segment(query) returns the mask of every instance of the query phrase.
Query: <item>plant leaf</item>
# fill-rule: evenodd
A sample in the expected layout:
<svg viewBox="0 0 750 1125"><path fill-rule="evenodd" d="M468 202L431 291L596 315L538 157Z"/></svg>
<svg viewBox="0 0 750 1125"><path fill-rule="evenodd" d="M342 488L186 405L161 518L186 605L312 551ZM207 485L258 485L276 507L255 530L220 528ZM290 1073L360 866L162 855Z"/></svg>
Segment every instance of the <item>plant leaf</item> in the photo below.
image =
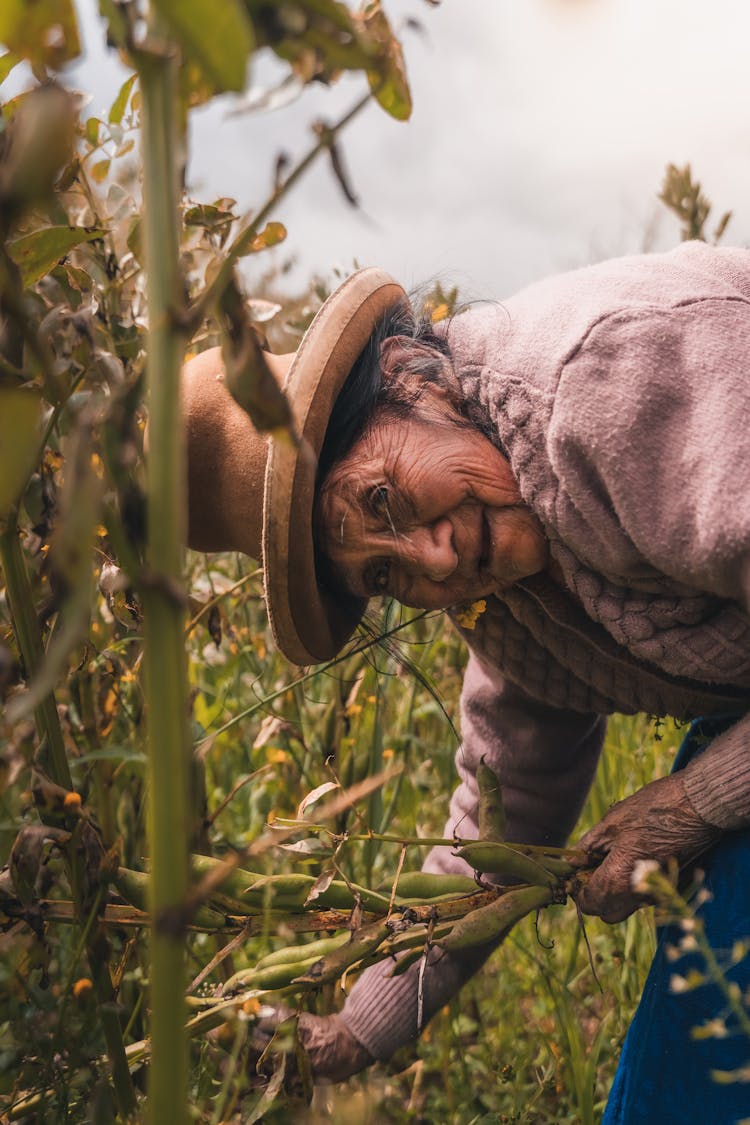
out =
<svg viewBox="0 0 750 1125"><path fill-rule="evenodd" d="M11 52L7 52L0 57L0 84L4 81L15 67L21 60L19 57Z"/></svg>
<svg viewBox="0 0 750 1125"><path fill-rule="evenodd" d="M186 62L196 63L217 91L242 90L245 85L247 62L254 45L254 36L251 22L240 0L223 0L218 4L213 0L154 0L154 6L180 42Z"/></svg>
<svg viewBox="0 0 750 1125"><path fill-rule="evenodd" d="M252 240L243 253L246 254L259 252L278 244L286 239L287 231L283 224L279 222L269 222Z"/></svg>
<svg viewBox="0 0 750 1125"><path fill-rule="evenodd" d="M135 73L125 80L120 89L117 96L110 109L108 117L110 124L121 124L137 75Z"/></svg>
<svg viewBox="0 0 750 1125"><path fill-rule="evenodd" d="M398 120L406 120L411 116L412 104L401 45L393 33L381 6L380 0L370 0L357 18L364 34L377 51L376 63L367 72L368 81L374 96L383 109Z"/></svg>
<svg viewBox="0 0 750 1125"><path fill-rule="evenodd" d="M8 251L20 270L24 286L29 287L46 275L63 258L76 246L101 238L106 232L101 228L51 226L39 229L18 238L8 243Z"/></svg>
<svg viewBox="0 0 750 1125"><path fill-rule="evenodd" d="M73 0L36 0L32 3L27 0L2 0L0 7L0 41L13 53L29 60L32 64L57 69L80 54L80 43L75 10Z"/></svg>

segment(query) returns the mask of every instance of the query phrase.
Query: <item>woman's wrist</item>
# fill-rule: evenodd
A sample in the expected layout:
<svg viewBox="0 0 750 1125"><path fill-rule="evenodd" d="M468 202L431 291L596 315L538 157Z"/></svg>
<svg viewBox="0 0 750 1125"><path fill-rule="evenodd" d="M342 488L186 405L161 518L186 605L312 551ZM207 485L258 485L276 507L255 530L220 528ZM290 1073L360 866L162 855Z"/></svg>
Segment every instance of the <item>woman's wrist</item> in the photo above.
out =
<svg viewBox="0 0 750 1125"><path fill-rule="evenodd" d="M750 751L748 744L750 717L746 717L715 739L709 747L691 761L681 772L686 794L696 813L708 823L723 830L734 830L750 826Z"/></svg>

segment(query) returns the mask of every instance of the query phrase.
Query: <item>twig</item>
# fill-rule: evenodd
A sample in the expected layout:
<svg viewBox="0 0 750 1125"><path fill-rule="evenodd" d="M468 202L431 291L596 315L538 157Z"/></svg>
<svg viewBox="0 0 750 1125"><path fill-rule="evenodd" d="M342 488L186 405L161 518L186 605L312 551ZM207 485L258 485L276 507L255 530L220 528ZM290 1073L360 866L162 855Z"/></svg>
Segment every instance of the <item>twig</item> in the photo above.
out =
<svg viewBox="0 0 750 1125"><path fill-rule="evenodd" d="M266 763L253 772L236 783L230 792L214 811L206 821L206 827L211 827L222 811L226 808L236 795L243 787L256 778L274 768L273 763Z"/></svg>
<svg viewBox="0 0 750 1125"><path fill-rule="evenodd" d="M227 589L222 591L214 596L205 603L188 622L185 629L185 634L186 638L192 631L203 617L216 605L222 600L234 593L245 584L262 574L262 569L258 568L244 576Z"/></svg>
<svg viewBox="0 0 750 1125"><path fill-rule="evenodd" d="M187 992L190 993L199 987L203 982L223 960L237 949L250 935L251 924L249 923L225 945L198 974L193 980L188 987Z"/></svg>
<svg viewBox="0 0 750 1125"><path fill-rule="evenodd" d="M403 844L400 854L395 877L392 887L388 910L389 916L392 912L397 892L398 884L406 855L407 849L407 845Z"/></svg>

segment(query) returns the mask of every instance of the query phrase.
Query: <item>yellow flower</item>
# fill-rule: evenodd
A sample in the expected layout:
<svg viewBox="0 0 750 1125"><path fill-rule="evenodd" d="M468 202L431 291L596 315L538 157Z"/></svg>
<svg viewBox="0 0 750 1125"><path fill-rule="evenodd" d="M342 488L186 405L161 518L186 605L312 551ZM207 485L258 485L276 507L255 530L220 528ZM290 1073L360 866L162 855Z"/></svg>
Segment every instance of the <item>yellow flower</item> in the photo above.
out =
<svg viewBox="0 0 750 1125"><path fill-rule="evenodd" d="M74 791L70 791L66 793L63 803L65 810L72 813L78 812L81 808L82 802L80 794Z"/></svg>
<svg viewBox="0 0 750 1125"><path fill-rule="evenodd" d="M430 319L433 324L445 319L449 313L449 309L447 303L443 302L434 307L431 313Z"/></svg>
<svg viewBox="0 0 750 1125"><path fill-rule="evenodd" d="M89 978L83 977L75 981L72 990L74 998L79 1001L86 999L93 991L93 986L92 982Z"/></svg>
<svg viewBox="0 0 750 1125"><path fill-rule="evenodd" d="M470 631L474 629L479 618L486 610L487 604L485 599L478 599L480 600L465 604L453 613L454 619L459 626Z"/></svg>

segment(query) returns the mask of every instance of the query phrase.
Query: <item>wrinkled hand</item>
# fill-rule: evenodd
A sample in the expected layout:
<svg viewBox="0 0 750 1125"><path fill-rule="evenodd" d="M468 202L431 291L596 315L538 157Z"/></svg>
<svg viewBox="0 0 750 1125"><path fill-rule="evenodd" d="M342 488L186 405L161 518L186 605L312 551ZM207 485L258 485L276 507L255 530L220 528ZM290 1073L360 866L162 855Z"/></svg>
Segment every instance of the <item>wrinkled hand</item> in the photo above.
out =
<svg viewBox="0 0 750 1125"><path fill-rule="evenodd" d="M346 1080L375 1061L370 1054L354 1036L341 1015L317 1016L303 1012L299 1018L299 1037L309 1057L313 1076L316 1081L324 1079L336 1082Z"/></svg>
<svg viewBox="0 0 750 1125"><path fill-rule="evenodd" d="M679 773L650 783L631 796L615 804L598 824L581 838L578 846L595 858L606 856L575 897L584 913L600 915L607 922L620 922L646 902L646 898L633 890L631 880L634 866L640 859L653 859L663 866L672 858L681 866L690 862L718 840L723 831L705 822L694 809L685 791L683 780Z"/></svg>
<svg viewBox="0 0 750 1125"><path fill-rule="evenodd" d="M297 1031L301 1043L308 1057L313 1080L339 1082L352 1076L374 1062L373 1058L352 1034L341 1015L318 1016L303 1012L298 1016ZM292 1017L293 1011L284 1005L278 1005L256 1025L253 1034L256 1060L275 1034L280 1024Z"/></svg>

